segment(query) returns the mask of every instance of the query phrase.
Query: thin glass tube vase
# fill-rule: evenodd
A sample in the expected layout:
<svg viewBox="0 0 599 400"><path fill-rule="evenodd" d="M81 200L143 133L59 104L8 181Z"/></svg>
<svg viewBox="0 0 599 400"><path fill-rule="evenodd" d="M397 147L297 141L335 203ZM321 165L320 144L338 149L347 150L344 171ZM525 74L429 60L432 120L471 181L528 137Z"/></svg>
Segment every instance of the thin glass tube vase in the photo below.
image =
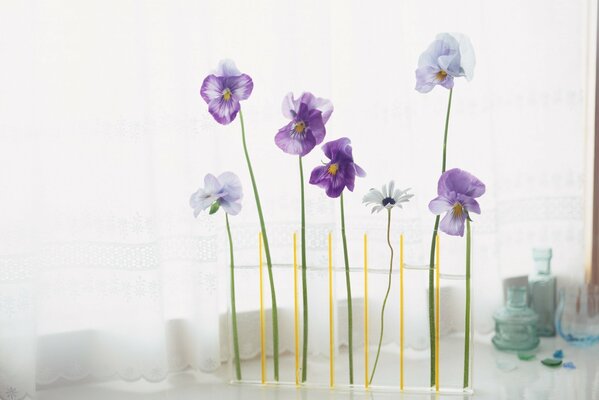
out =
<svg viewBox="0 0 599 400"><path fill-rule="evenodd" d="M466 250L465 241L451 241L442 236L436 238L435 261L432 270L435 282L434 301L437 351L435 359L436 379L434 386L429 386L428 349L417 350L422 343L414 345L416 339L428 344L428 288L430 265L423 259L420 264L411 264L414 240L404 235L391 237L397 253L390 273L387 257L377 258L378 245L387 245L373 236L348 238L355 263L349 267L352 285L354 349L354 383L350 385L348 375L346 271L339 233L332 231L313 235L322 248L314 249L315 258L322 264L306 266L310 289L310 314L311 338L308 349L310 370L320 372L308 375L306 382L301 381L302 339L302 317L300 244L299 232L289 232L289 263L272 265L279 301L281 344L279 383L272 380L273 362L268 279L263 251L256 240L256 264L235 266L238 336L243 375L241 380L237 380L232 350L230 360L231 381L237 384L264 384L269 387L281 385L360 391L387 391L408 393L473 394L473 357L474 353L471 309L474 302L472 292L468 306L466 300L466 272L462 257L457 265L445 264L441 257L446 247L456 245L460 254ZM365 378L372 374L380 332L381 309L390 277L391 288L387 299L382 349L373 381ZM464 375L465 342L469 348L466 381ZM469 334L464 334L466 312L470 313ZM233 333L229 324L229 344L233 346ZM470 279L477 268L470 264ZM386 346L393 342L398 347Z"/></svg>

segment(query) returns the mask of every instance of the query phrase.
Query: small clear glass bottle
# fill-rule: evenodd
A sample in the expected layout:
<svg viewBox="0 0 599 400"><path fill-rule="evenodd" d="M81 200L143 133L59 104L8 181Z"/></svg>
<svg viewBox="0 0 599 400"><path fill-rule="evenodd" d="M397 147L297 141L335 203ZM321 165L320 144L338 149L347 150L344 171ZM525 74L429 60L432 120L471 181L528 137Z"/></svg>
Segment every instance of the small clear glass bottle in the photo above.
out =
<svg viewBox="0 0 599 400"><path fill-rule="evenodd" d="M531 350L537 347L540 341L537 334L538 315L527 306L527 288L523 286L508 288L508 296L506 306L496 311L493 316L495 323L495 335L492 340L493 343L498 349L506 351L526 351Z"/></svg>
<svg viewBox="0 0 599 400"><path fill-rule="evenodd" d="M556 293L556 278L550 272L550 263L552 256L552 248L533 248L533 257L535 265L535 272L529 276L528 284L529 286L530 306L537 314L539 318L537 329L538 335L542 337L550 337L555 336L556 332L555 327Z"/></svg>

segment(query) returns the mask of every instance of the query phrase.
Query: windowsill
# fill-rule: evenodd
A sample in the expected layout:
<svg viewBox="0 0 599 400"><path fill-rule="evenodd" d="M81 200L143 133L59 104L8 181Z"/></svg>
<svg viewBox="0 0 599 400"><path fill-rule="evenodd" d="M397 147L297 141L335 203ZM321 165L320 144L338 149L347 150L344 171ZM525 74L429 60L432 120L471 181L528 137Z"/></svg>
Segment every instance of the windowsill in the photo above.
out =
<svg viewBox="0 0 599 400"><path fill-rule="evenodd" d="M474 386L476 398L493 399L514 399L578 398L583 399L592 398L599 384L599 366L596 362L599 357L599 346L585 349L574 348L568 345L560 338L542 339L536 359L529 361L519 361L515 355L496 351L486 337L476 341L474 347ZM206 374L193 372L184 372L171 375L166 381L158 383L149 383L145 381L129 382L114 382L84 386L50 389L38 393L39 400L101 399L121 400L138 399L166 399L191 400L220 398L225 399L278 399L296 397L296 388L287 385L278 387L247 384L228 384L228 369L225 365L213 374ZM348 390L342 388L332 391L327 388L302 388L302 399L320 399L324 397L338 399L349 398ZM564 361L572 361L577 367L576 371L562 368L554 369L541 365L540 360L551 355L558 348L564 349ZM352 399L397 399L397 392L378 391L376 387L366 393L361 389L355 390ZM253 360L243 363L244 372L251 375L258 366L257 361ZM423 399L422 395L404 394L403 399ZM328 376L328 369L323 365L322 371L312 371L315 375L324 374ZM380 367L377 373L381 379L389 370ZM451 345L444 340L455 340L455 337L441 340L441 347ZM498 365L514 367L509 371L501 370ZM456 397L440 395L439 399ZM457 361L456 368L461 368L461 361ZM343 371L338 371L338 377L343 375ZM363 370L356 374L362 376Z"/></svg>

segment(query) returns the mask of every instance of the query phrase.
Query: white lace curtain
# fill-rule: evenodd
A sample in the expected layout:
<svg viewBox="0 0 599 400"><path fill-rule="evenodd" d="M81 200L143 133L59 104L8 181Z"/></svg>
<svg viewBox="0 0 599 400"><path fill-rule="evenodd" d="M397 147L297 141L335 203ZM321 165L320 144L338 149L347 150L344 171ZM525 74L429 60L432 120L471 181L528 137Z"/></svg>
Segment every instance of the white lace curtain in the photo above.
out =
<svg viewBox="0 0 599 400"><path fill-rule="evenodd" d="M290 234L298 229L299 211L297 160L274 147L274 134L285 122L279 107L285 93L307 91L332 100L336 108L327 127L329 139L347 136L353 140L355 160L369 173L345 199L352 259L361 259L360 236L369 231L373 248L371 264L385 268L384 217L371 215L361 204L362 193L393 178L400 187L412 187L416 197L394 218L394 237L405 232L409 263L426 264L433 218L427 209L439 176L443 122L448 92L440 87L425 96L413 90L417 58L439 31L460 31L471 37L478 61L473 82L457 81L450 124L448 166L468 169L487 184L488 192L481 200L482 215L474 220L475 318L479 332L492 330L491 312L500 302L500 277L529 272L531 246L548 245L554 248L554 269L561 279L581 280L583 275L584 121L589 86L586 81L589 0L552 0L484 2L353 2L211 1L5 1L0 6L0 400L17 399L35 392L37 384L92 376L161 380L171 371L191 367L213 372L228 355L224 335L228 260L222 215L194 219L187 200L207 172L235 171L244 181L246 197L241 215L232 219L239 264L255 264L257 217L242 154L238 122L222 127L213 120L199 94L201 82L221 58L233 58L241 70L252 76L255 86L251 98L243 104L248 136L276 262L290 263ZM338 203L327 199L319 188L307 187L310 262L323 263L326 231L339 231ZM451 268L461 268L463 240L443 238L443 257ZM303 161L307 170L321 162L318 148ZM243 350L248 357L254 352L251 343Z"/></svg>

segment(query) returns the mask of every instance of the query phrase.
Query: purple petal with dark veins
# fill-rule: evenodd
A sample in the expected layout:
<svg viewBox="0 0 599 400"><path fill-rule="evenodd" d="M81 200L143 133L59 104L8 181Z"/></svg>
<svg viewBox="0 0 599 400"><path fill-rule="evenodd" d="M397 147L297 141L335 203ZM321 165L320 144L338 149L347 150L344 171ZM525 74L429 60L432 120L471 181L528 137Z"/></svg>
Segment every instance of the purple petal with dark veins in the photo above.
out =
<svg viewBox="0 0 599 400"><path fill-rule="evenodd" d="M287 153L297 155L304 156L310 152L316 145L315 137L306 129L303 134L294 132L295 122L291 122L279 130L275 137L275 142L277 146Z"/></svg>
<svg viewBox="0 0 599 400"><path fill-rule="evenodd" d="M334 175L333 179L331 179L329 184L325 191L328 197L335 198L339 197L343 191L345 187L345 182L340 178Z"/></svg>
<svg viewBox="0 0 599 400"><path fill-rule="evenodd" d="M209 104L209 111L216 121L221 124L226 125L232 122L235 118L240 108L239 101L233 98L225 100L222 96L221 98L212 100Z"/></svg>
<svg viewBox="0 0 599 400"><path fill-rule="evenodd" d="M340 178L344 180L346 187L347 185L348 190L353 192L355 183L356 170L353 163L347 162L339 168L337 175L341 175Z"/></svg>
<svg viewBox="0 0 599 400"><path fill-rule="evenodd" d="M324 140L326 133L326 129L323 122L322 113L318 110L315 109L310 111L306 122L307 124L307 128L313 136L315 140L315 145L320 144Z"/></svg>
<svg viewBox="0 0 599 400"><path fill-rule="evenodd" d="M442 219L440 224L439 229L449 235L454 236L463 236L464 232L464 224L466 219L467 213L463 212L460 216L456 216L452 208L446 214Z"/></svg>
<svg viewBox="0 0 599 400"><path fill-rule="evenodd" d="M205 102L209 103L213 100L221 98L225 89L224 84L224 79L213 75L208 75L204 80L201 88L200 93Z"/></svg>
<svg viewBox="0 0 599 400"><path fill-rule="evenodd" d="M225 87L229 89L234 97L239 101L247 99L251 95L253 88L253 83L252 78L245 74L242 74L238 76L224 78L226 79Z"/></svg>

